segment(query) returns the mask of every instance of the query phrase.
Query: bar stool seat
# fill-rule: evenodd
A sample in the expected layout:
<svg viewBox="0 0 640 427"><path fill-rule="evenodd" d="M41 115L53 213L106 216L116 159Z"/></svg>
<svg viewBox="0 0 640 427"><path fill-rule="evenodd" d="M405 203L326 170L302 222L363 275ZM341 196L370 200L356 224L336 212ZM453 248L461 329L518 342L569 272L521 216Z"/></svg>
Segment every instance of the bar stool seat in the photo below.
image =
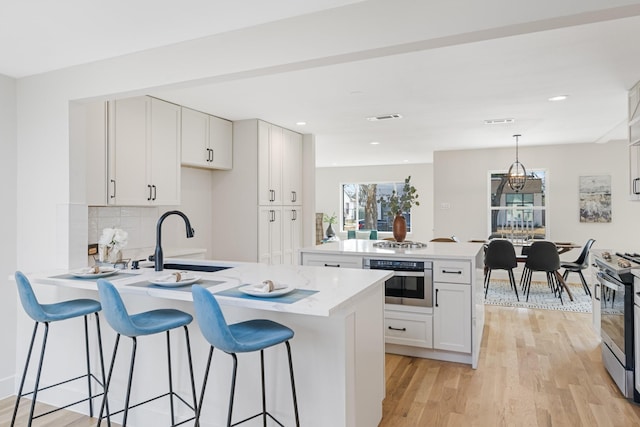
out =
<svg viewBox="0 0 640 427"><path fill-rule="evenodd" d="M264 349L280 344L285 343L287 350L296 426L300 426L290 345L289 340L295 335L292 329L273 321L264 319L256 319L228 325L220 307L214 296L208 290L198 285L192 285L192 291L194 306L197 322L204 337L211 345L199 402L196 422L198 426L214 348L217 348L231 355L233 359L233 371L227 419L227 427L238 425L262 415L265 427L268 416L277 423L282 426L266 409L264 362ZM232 417L237 369L237 353L255 352L260 350L262 397L262 411L241 421L231 424Z"/></svg>
<svg viewBox="0 0 640 427"><path fill-rule="evenodd" d="M171 425L178 425L183 424L196 418L197 402L189 336L187 325L191 323L193 318L190 314L174 309L158 309L131 315L129 315L120 295L114 285L106 280L100 279L98 283L98 289L101 301L104 308L104 314L109 324L117 333L111 362L105 388L105 393L98 423L100 426L104 411L107 405L107 418L110 422L110 416L124 412L122 426L126 426L129 410L136 407L167 396L170 397ZM137 345L137 337L156 334L166 332L167 361L169 374L169 392L154 397L134 405L130 405L130 398ZM109 414L107 403L107 396L112 379L119 341L122 334L132 339L133 344L124 409ZM192 403L189 403L173 391L170 343L170 331L180 327L184 329L186 341L188 363L189 363ZM174 409L174 396L194 412L194 416L176 424Z"/></svg>
<svg viewBox="0 0 640 427"><path fill-rule="evenodd" d="M92 394L91 381L93 380L103 388L105 383L105 376L104 363L101 340L101 334L98 313L101 309L101 303L92 299L77 299L48 304L40 304L27 277L22 272L16 271L15 277L22 306L26 312L35 322L27 357L14 408L11 425L14 426L21 398L33 394L27 426L31 426L34 419L83 402L88 401L90 416L93 417L93 399L104 394ZM85 347L87 374L53 384L46 387L40 388L40 380L48 336L49 323L72 319L80 317L84 317ZM38 415L34 415L38 392L46 389L50 389L59 385L84 378L87 378L88 397L78 401ZM39 323L45 323L45 329L43 337L40 358L33 392L23 393L24 386ZM95 314L102 382L91 373L87 316Z"/></svg>

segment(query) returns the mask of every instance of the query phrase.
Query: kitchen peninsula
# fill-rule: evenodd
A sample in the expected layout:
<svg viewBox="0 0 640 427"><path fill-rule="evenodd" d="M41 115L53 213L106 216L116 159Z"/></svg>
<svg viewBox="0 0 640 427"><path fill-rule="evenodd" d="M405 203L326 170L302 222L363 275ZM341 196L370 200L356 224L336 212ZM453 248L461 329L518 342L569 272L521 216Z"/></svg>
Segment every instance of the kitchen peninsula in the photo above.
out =
<svg viewBox="0 0 640 427"><path fill-rule="evenodd" d="M344 240L301 249L300 260L302 265L346 268L394 270L394 277L386 282L385 327L386 352L411 356L466 363L477 369L484 324L483 271L483 245L479 243L454 243L432 242L395 248L388 242L357 239ZM405 291L404 297L397 297Z"/></svg>
<svg viewBox="0 0 640 427"><path fill-rule="evenodd" d="M366 427L379 424L382 416L382 401L385 396L383 312L383 282L391 276L390 272L296 266L271 266L262 264L240 263L231 268L211 273L196 272L202 278L198 282L216 294L229 323L258 318L272 319L291 328L296 332L291 344L301 426L357 426ZM148 282L156 276L170 274L171 270L156 272L151 267L137 270L124 270L107 277L118 289L131 313L157 308L174 308L193 313L190 287L158 287ZM274 415L286 425L294 425L292 404L285 350L278 347L265 351L267 404ZM76 298L97 298L96 279L79 279L66 272L59 271L43 274L28 274L42 302ZM219 426L225 423L232 358L216 351L201 420L202 426ZM135 376L145 377L144 385L133 391L132 401L143 401L151 392L166 389L164 350L165 340L149 338L140 342ZM259 354L241 354L234 419L252 415L260 405ZM301 294L305 296L293 302L277 298L253 298L235 293L240 285L259 283L267 279L296 288L290 295ZM158 425L166 421L167 405L143 406L130 413L130 425ZM197 388L201 386L208 345L193 322L190 327ZM180 393L188 395L190 389L181 334L176 334L172 341L179 376L173 387ZM57 363L55 375L63 375L69 367L82 366L67 349L52 347L48 358L69 363ZM110 391L109 404L116 408L120 407L126 375L126 363L121 363L115 374L118 380ZM105 358L110 354L116 334L102 321ZM56 332L72 345L77 330L61 326ZM71 385L60 394L74 395L83 391L81 384L74 390ZM205 265L235 264L198 260L189 263ZM26 351L27 342L22 339L21 352ZM28 328L25 318L20 328ZM50 403L55 405L57 397L53 396ZM125 359L128 349L120 351Z"/></svg>

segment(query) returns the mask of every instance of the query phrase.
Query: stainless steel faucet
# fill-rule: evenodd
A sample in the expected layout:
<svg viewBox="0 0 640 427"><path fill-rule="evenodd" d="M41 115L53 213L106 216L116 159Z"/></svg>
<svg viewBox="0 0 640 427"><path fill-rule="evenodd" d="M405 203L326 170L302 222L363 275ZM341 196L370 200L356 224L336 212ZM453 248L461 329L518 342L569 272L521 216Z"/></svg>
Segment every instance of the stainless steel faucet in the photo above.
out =
<svg viewBox="0 0 640 427"><path fill-rule="evenodd" d="M163 221L170 215L178 215L182 217L185 222L186 228L186 237L191 239L194 235L194 230L191 226L190 222L187 216L181 211L174 210L172 211L167 211L158 219L156 227L156 244L154 257L155 267L155 271L163 271L163 253L161 243L161 229Z"/></svg>

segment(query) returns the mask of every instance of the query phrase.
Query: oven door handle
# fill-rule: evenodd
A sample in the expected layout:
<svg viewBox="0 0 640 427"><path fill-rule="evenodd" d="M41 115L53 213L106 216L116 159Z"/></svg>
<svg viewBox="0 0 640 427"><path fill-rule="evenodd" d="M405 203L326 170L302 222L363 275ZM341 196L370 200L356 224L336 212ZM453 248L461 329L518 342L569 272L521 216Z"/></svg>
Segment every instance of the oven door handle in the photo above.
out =
<svg viewBox="0 0 640 427"><path fill-rule="evenodd" d="M612 281L612 280L607 278L604 273L600 272L599 271L597 275L601 285L602 285L607 287L613 290L621 292L624 290L623 285L621 285Z"/></svg>
<svg viewBox="0 0 640 427"><path fill-rule="evenodd" d="M424 277L426 272L422 271L416 272L404 271L394 271L394 276L397 277Z"/></svg>

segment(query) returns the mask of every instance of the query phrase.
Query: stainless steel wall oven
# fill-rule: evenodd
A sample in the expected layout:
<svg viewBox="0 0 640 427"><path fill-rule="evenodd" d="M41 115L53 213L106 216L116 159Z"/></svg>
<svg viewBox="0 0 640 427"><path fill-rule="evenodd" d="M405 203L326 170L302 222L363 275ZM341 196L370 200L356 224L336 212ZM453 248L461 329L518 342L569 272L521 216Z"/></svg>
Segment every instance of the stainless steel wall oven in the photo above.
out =
<svg viewBox="0 0 640 427"><path fill-rule="evenodd" d="M392 259L379 259L365 259L364 268L368 269L387 270L393 271L394 275L385 282L385 303L423 307L433 307L433 267L432 262L427 261Z"/></svg>

